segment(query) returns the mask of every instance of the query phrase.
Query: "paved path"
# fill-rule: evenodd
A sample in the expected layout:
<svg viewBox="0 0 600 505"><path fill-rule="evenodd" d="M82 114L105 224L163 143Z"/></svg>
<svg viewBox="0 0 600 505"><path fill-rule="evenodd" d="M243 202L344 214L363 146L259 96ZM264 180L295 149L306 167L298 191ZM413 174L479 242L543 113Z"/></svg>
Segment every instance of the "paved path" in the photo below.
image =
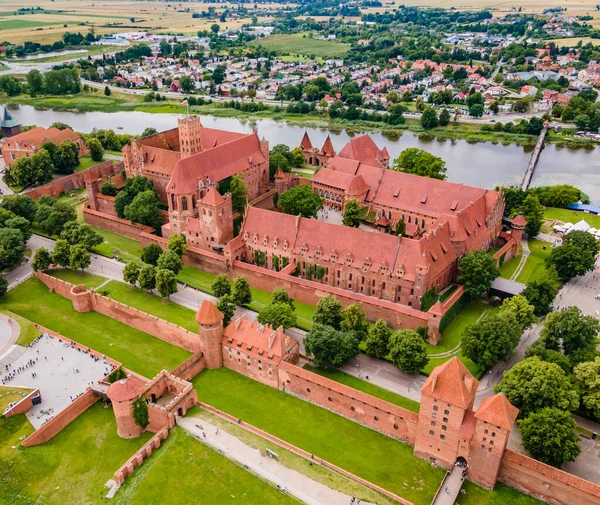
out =
<svg viewBox="0 0 600 505"><path fill-rule="evenodd" d="M20 326L15 320L4 314L0 313L0 356L7 352L18 339L20 332Z"/></svg>
<svg viewBox="0 0 600 505"><path fill-rule="evenodd" d="M510 278L511 281L516 281L524 267L530 254L530 250L528 244L528 239L522 239L521 244L522 249L522 253L519 264L515 270Z"/></svg>
<svg viewBox="0 0 600 505"><path fill-rule="evenodd" d="M464 468L455 465L450 474L447 474L436 497L432 503L432 505L454 505L458 497L464 481L463 472Z"/></svg>
<svg viewBox="0 0 600 505"><path fill-rule="evenodd" d="M177 424L193 435L200 441L215 449L229 459L238 462L253 473L259 476L291 494L303 502L310 505L348 505L352 497L332 489L312 479L308 476L287 467L278 461L262 455L259 449L253 448L234 436L221 429L217 428L207 420L194 417L177 418Z"/></svg>

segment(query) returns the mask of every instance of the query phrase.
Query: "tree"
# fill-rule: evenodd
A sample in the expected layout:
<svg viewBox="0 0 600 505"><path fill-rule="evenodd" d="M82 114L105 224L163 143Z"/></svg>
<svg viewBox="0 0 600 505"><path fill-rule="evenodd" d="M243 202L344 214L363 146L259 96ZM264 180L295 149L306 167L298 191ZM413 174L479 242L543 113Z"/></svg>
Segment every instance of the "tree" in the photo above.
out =
<svg viewBox="0 0 600 505"><path fill-rule="evenodd" d="M336 329L340 329L342 318L342 306L340 302L330 295L320 299L317 305L317 307L313 315L313 323L330 326Z"/></svg>
<svg viewBox="0 0 600 505"><path fill-rule="evenodd" d="M186 250L187 248L185 237L185 235L181 233L176 233L169 236L168 241L168 249L173 251L181 258Z"/></svg>
<svg viewBox="0 0 600 505"><path fill-rule="evenodd" d="M16 229L20 231L22 235L24 243L27 243L31 236L32 235L30 222L24 218L20 216L16 216L5 221L4 226L8 228Z"/></svg>
<svg viewBox="0 0 600 505"><path fill-rule="evenodd" d="M295 215L299 215L306 218L317 218L317 212L322 206L324 200L313 192L309 185L302 185L290 189L281 194L278 201L279 206L284 213Z"/></svg>
<svg viewBox="0 0 600 505"><path fill-rule="evenodd" d="M76 245L71 248L70 263L71 268L84 270L90 265L91 261L91 256L83 245Z"/></svg>
<svg viewBox="0 0 600 505"><path fill-rule="evenodd" d="M140 223L151 227L158 230L162 224L162 215L159 209L160 199L154 190L146 190L136 195L130 204L125 207L124 214L126 218L135 223Z"/></svg>
<svg viewBox="0 0 600 505"><path fill-rule="evenodd" d="M146 127L140 136L142 138L154 135L158 133L156 129L152 127Z"/></svg>
<svg viewBox="0 0 600 505"><path fill-rule="evenodd" d="M4 75L0 77L0 91L4 92L9 96L15 96L21 94L21 86L19 82L12 76Z"/></svg>
<svg viewBox="0 0 600 505"><path fill-rule="evenodd" d="M39 247L35 252L32 263L32 267L34 271L45 271L49 268L52 263L52 257L49 251L43 247Z"/></svg>
<svg viewBox="0 0 600 505"><path fill-rule="evenodd" d="M273 179L274 175L279 168L284 172L291 172L291 171L287 157L280 153L274 153L276 154L271 154L269 158L270 178Z"/></svg>
<svg viewBox="0 0 600 505"><path fill-rule="evenodd" d="M346 332L337 330L331 326L316 323L304 339L306 353L313 356L314 363L318 366L326 366L340 367L350 360L358 355L360 342L357 336L352 332Z"/></svg>
<svg viewBox="0 0 600 505"><path fill-rule="evenodd" d="M544 209L536 196L530 194L524 199L520 210L527 222L525 230L529 237L533 238L539 233L543 220Z"/></svg>
<svg viewBox="0 0 600 505"><path fill-rule="evenodd" d="M252 302L252 295L250 287L247 280L247 276L240 276L235 278L233 285L233 297L236 304L240 306L247 305Z"/></svg>
<svg viewBox="0 0 600 505"><path fill-rule="evenodd" d="M566 310L551 312L547 317L540 333L540 337L544 343L546 348L564 352L564 354L570 357L574 355L575 361L584 361L584 359L576 359L580 356L585 356L591 352L593 360L594 351L598 343L598 331L600 331L600 322L592 316L584 316L581 310L577 307L571 307Z"/></svg>
<svg viewBox="0 0 600 505"><path fill-rule="evenodd" d="M71 254L71 246L66 240L60 239L55 242L55 244L52 256L53 263L67 268L70 266Z"/></svg>
<svg viewBox="0 0 600 505"><path fill-rule="evenodd" d="M23 217L30 222L34 221L36 216L37 208L36 202L28 195L18 195L12 195L4 196L1 202L0 207L12 212L14 215Z"/></svg>
<svg viewBox="0 0 600 505"><path fill-rule="evenodd" d="M23 186L28 186L34 182L32 158L28 157L23 157L16 159L7 170L9 177L17 184Z"/></svg>
<svg viewBox="0 0 600 505"><path fill-rule="evenodd" d="M445 107L441 112L439 116L439 125L442 126L446 126L449 124L450 120L450 114L449 112Z"/></svg>
<svg viewBox="0 0 600 505"><path fill-rule="evenodd" d="M231 284L228 279L226 274L221 274L217 276L211 287L214 295L218 298L231 294Z"/></svg>
<svg viewBox="0 0 600 505"><path fill-rule="evenodd" d="M170 295L175 293L178 291L177 282L173 271L166 269L158 269L156 272L156 288L157 290L163 298L169 298Z"/></svg>
<svg viewBox="0 0 600 505"><path fill-rule="evenodd" d="M216 34L219 32L220 28L221 27L217 24L215 23L213 24L212 24L210 28L213 33Z"/></svg>
<svg viewBox="0 0 600 505"><path fill-rule="evenodd" d="M4 276L0 275L0 298L4 296L7 293L8 289L8 282L6 278Z"/></svg>
<svg viewBox="0 0 600 505"><path fill-rule="evenodd" d="M344 209L342 224L345 226L351 227L358 228L360 224L360 219L361 207L359 203L356 199L351 199L346 202Z"/></svg>
<svg viewBox="0 0 600 505"><path fill-rule="evenodd" d="M368 331L368 326L365 313L359 304L354 303L348 306L342 311L341 316L340 329L344 331L354 331L361 342L366 338Z"/></svg>
<svg viewBox="0 0 600 505"><path fill-rule="evenodd" d="M46 219L39 223L45 231L53 235L59 235L62 233L64 226L69 222L77 219L75 208L64 202L57 202L51 209Z"/></svg>
<svg viewBox="0 0 600 505"><path fill-rule="evenodd" d="M155 288L156 284L156 269L154 266L146 264L141 269L138 276L138 282L142 290L151 291Z"/></svg>
<svg viewBox="0 0 600 505"><path fill-rule="evenodd" d="M574 245L567 243L553 249L547 257L545 261L548 268L553 267L556 271L560 280L565 283L572 278L580 276L592 270L595 264L595 258L589 251L581 249Z"/></svg>
<svg viewBox="0 0 600 505"><path fill-rule="evenodd" d="M384 319L378 319L375 324L369 327L368 334L365 342L366 346L366 353L380 359L384 359L389 353L389 344L392 332Z"/></svg>
<svg viewBox="0 0 600 505"><path fill-rule="evenodd" d="M481 104L474 104L469 107L469 115L478 118L482 116L484 112L484 106Z"/></svg>
<svg viewBox="0 0 600 505"><path fill-rule="evenodd" d="M148 407L143 397L140 397L135 400L132 405L132 413L135 424L136 424L144 428L149 424L149 420Z"/></svg>
<svg viewBox="0 0 600 505"><path fill-rule="evenodd" d="M276 304L283 303L288 305L295 310L294 301L287 293L284 288L278 287L273 290L271 304Z"/></svg>
<svg viewBox="0 0 600 505"><path fill-rule="evenodd" d="M600 251L600 246L595 236L588 232L584 231L572 231L564 236L563 240L563 244L570 244L576 247L581 250L590 252L594 258Z"/></svg>
<svg viewBox="0 0 600 505"><path fill-rule="evenodd" d="M113 196L117 195L117 188L116 184L105 181L100 187L100 193L107 196Z"/></svg>
<svg viewBox="0 0 600 505"><path fill-rule="evenodd" d="M438 120L436 112L432 107L426 106L421 115L421 126L425 129L430 129L435 128L438 124Z"/></svg>
<svg viewBox="0 0 600 505"><path fill-rule="evenodd" d="M482 249L471 252L459 260L459 265L460 273L458 281L464 285L465 291L472 299L481 298L490 288L494 279L499 276L499 271L496 265L496 260L489 254Z"/></svg>
<svg viewBox="0 0 600 505"><path fill-rule="evenodd" d="M232 201L232 209L234 213L237 212L243 214L246 207L247 201L247 189L243 178L241 173L237 173L231 180L229 192L231 193Z"/></svg>
<svg viewBox="0 0 600 505"><path fill-rule="evenodd" d="M290 155L290 159L293 166L297 167L301 167L304 165L305 161L304 154L301 148L297 147L291 151Z"/></svg>
<svg viewBox="0 0 600 505"><path fill-rule="evenodd" d="M233 317L236 309L236 303L232 295L227 295L220 297L216 304L216 308L223 314L224 326L228 325Z"/></svg>
<svg viewBox="0 0 600 505"><path fill-rule="evenodd" d="M123 270L123 278L125 281L133 286L135 286L138 280L140 272L144 264L139 261L135 260L127 263Z"/></svg>
<svg viewBox="0 0 600 505"><path fill-rule="evenodd" d="M161 247L157 243L152 243L145 247L142 251L141 260L145 263L151 265L156 266L159 258L163 251Z"/></svg>
<svg viewBox="0 0 600 505"><path fill-rule="evenodd" d="M34 69L29 71L27 75L27 82L30 96L34 97L43 91L44 83L44 79L42 74L38 69Z"/></svg>
<svg viewBox="0 0 600 505"><path fill-rule="evenodd" d="M61 238L66 240L71 245L83 245L88 250L89 250L96 246L100 245L103 241L103 236L97 232L89 225L84 223L80 223L76 221L69 221L64 226L60 236Z"/></svg>
<svg viewBox="0 0 600 505"><path fill-rule="evenodd" d="M79 147L73 141L65 140L60 145L57 150L55 165L56 172L64 174L72 174L79 163Z"/></svg>
<svg viewBox="0 0 600 505"><path fill-rule="evenodd" d="M429 360L427 353L427 349L422 337L416 331L405 329L394 332L391 336L389 343L389 349L392 362L399 368L405 372L414 374L418 373L428 364Z"/></svg>
<svg viewBox="0 0 600 505"><path fill-rule="evenodd" d="M44 149L40 149L30 158L31 162L31 182L40 184L48 182L52 180L55 168L50 154Z"/></svg>
<svg viewBox="0 0 600 505"><path fill-rule="evenodd" d="M553 309L553 302L557 292L557 282L548 275L539 280L533 280L527 283L526 287L522 294L534 308L534 314L539 317L546 315Z"/></svg>
<svg viewBox="0 0 600 505"><path fill-rule="evenodd" d="M286 303L273 303L260 310L257 317L257 321L262 324L269 324L274 328L278 328L281 326L286 329L297 325L297 317L290 305Z"/></svg>
<svg viewBox="0 0 600 505"><path fill-rule="evenodd" d="M485 370L493 366L515 349L519 341L522 330L513 314L506 312L500 312L481 319L464 330L461 346L462 353Z"/></svg>
<svg viewBox="0 0 600 505"><path fill-rule="evenodd" d="M90 152L90 155L93 161L101 161L104 155L104 150L101 143L98 139L92 137L87 140L86 145Z"/></svg>
<svg viewBox="0 0 600 505"><path fill-rule="evenodd" d="M579 438L575 430L576 422L569 413L556 408L546 408L531 414L525 419L519 421L524 448L535 458L542 462L558 468L566 461L574 461L580 453L581 449L578 444Z"/></svg>
<svg viewBox="0 0 600 505"><path fill-rule="evenodd" d="M534 306L530 304L525 296L521 295L517 295L504 300L500 308L500 313L505 313L512 314L515 318L519 326L522 330L530 326L538 321L538 319L535 314L535 310Z"/></svg>
<svg viewBox="0 0 600 505"><path fill-rule="evenodd" d="M573 371L581 396L581 402L583 406L596 420L600 419L600 357L596 357L593 361L589 361L578 364Z"/></svg>
<svg viewBox="0 0 600 505"><path fill-rule="evenodd" d="M166 269L172 271L176 275L181 271L183 267L183 263L181 258L174 250L168 249L162 253L158 259L157 264L157 269Z"/></svg>
<svg viewBox="0 0 600 505"><path fill-rule="evenodd" d="M195 82L189 75L185 75L179 79L179 82L182 92L186 93L190 93L194 91L195 89Z"/></svg>
<svg viewBox="0 0 600 505"><path fill-rule="evenodd" d="M393 170L436 179L446 180L446 166L445 161L438 157L433 155L422 149L416 148L406 148L393 162L391 168Z"/></svg>
<svg viewBox="0 0 600 505"><path fill-rule="evenodd" d="M404 237L405 235L406 229L406 225L405 220L401 218L397 221L395 229L395 235L397 236Z"/></svg>
<svg viewBox="0 0 600 505"><path fill-rule="evenodd" d="M121 368L123 367L118 367L109 374L107 378L109 383L113 383L119 380L128 378L126 372Z"/></svg>
<svg viewBox="0 0 600 505"><path fill-rule="evenodd" d="M531 412L536 412L546 407L555 408L571 411L578 407L579 401L577 392L570 383L565 373L557 364L544 362L537 357L532 357L519 362L512 368L504 373L503 379L495 388L495 392L504 394L509 401L520 410L520 417L525 419Z"/></svg>
<svg viewBox="0 0 600 505"><path fill-rule="evenodd" d="M109 96L111 95L111 91L108 85L106 85L104 89L104 95L108 97Z"/></svg>
<svg viewBox="0 0 600 505"><path fill-rule="evenodd" d="M0 228L0 270L16 265L22 259L25 249L25 242L22 234L19 229L7 228Z"/></svg>

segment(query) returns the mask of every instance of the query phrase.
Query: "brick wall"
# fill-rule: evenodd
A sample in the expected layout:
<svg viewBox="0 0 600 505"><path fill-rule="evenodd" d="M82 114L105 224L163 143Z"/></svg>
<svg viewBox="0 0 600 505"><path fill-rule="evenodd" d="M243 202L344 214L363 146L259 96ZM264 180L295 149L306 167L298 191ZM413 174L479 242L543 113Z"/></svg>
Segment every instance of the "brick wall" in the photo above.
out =
<svg viewBox="0 0 600 505"><path fill-rule="evenodd" d="M524 455L508 450L504 453L500 470L499 481L522 492L553 505L595 505L600 504L600 486L535 460Z"/></svg>
<svg viewBox="0 0 600 505"><path fill-rule="evenodd" d="M41 393L39 389L36 389L23 398L14 406L5 411L4 415L1 417L7 418L16 415L25 413L33 407L33 398L37 396L41 397Z"/></svg>
<svg viewBox="0 0 600 505"><path fill-rule="evenodd" d="M106 178L123 170L123 162L114 163L111 161L106 161L82 171L60 178L38 188L32 189L26 192L26 194L36 200L45 195L49 195L55 197L59 196L74 189L79 189L85 187L84 177L86 173L92 174L95 179L102 178Z"/></svg>
<svg viewBox="0 0 600 505"><path fill-rule="evenodd" d="M506 244L492 256L497 260L497 266L499 269L502 265L500 263L500 259L504 254L503 264L510 260L513 256L515 250L518 250L518 244L514 241L511 237Z"/></svg>
<svg viewBox="0 0 600 505"><path fill-rule="evenodd" d="M361 424L390 436L413 445L416 438L418 415L412 412L311 372L289 363L281 361L279 368L280 383L282 388L287 392L332 411Z"/></svg>
<svg viewBox="0 0 600 505"><path fill-rule="evenodd" d="M420 326L427 326L430 317L427 313L399 304L358 293L351 292L343 289L299 278L239 261L233 261L233 276L243 275L248 277L248 282L252 287L269 292L279 286L283 287L291 297L301 302L312 305L316 305L320 299L331 294L345 306L359 302L370 320L382 318L386 320L395 328L404 328L415 329Z"/></svg>
<svg viewBox="0 0 600 505"><path fill-rule="evenodd" d="M117 215L114 206L115 197L111 196L103 195L99 193L96 196L97 206L96 211L98 212L107 214L112 216L117 217Z"/></svg>
<svg viewBox="0 0 600 505"><path fill-rule="evenodd" d="M138 223L133 223L128 220L109 215L109 214L92 210L86 204L83 208L84 221L89 224L98 228L131 238L138 241L142 232L151 233L155 230L148 226L142 225Z"/></svg>
<svg viewBox="0 0 600 505"><path fill-rule="evenodd" d="M91 390L87 390L84 394L79 397L66 408L47 422L22 442L23 447L28 447L45 443L61 431L65 427L78 417L84 412L101 397L95 396Z"/></svg>
<svg viewBox="0 0 600 505"><path fill-rule="evenodd" d="M172 371L171 373L176 376L188 381L192 379L204 369L206 365L202 351L191 356Z"/></svg>
<svg viewBox="0 0 600 505"><path fill-rule="evenodd" d="M164 428L158 432L145 444L125 463L114 473L114 480L118 485L122 485L127 477L132 474L134 470L142 464L144 460L150 456L154 450L160 447L162 441L168 437L168 429Z"/></svg>

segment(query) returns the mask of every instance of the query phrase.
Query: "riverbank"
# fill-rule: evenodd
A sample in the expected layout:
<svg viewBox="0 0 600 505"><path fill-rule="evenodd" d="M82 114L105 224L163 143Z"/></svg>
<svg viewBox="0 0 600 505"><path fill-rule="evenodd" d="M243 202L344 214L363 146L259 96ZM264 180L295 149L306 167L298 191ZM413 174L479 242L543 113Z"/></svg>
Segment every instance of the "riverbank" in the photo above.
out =
<svg viewBox="0 0 600 505"><path fill-rule="evenodd" d="M506 145L514 144L533 148L537 140L537 136L499 132L481 131L481 125L472 123L452 123L447 126L426 130L421 127L420 120L408 117L403 125L389 125L385 123L365 121L334 120L317 111L307 115L299 114L289 114L285 110L270 106L264 111L247 112L225 106L221 102L189 107L190 112L222 118L234 118L242 120L251 120L269 119L288 122L300 126L326 129L333 132L345 130L352 133L373 132L380 132L391 140L399 138L404 132L410 132L424 139L463 139L470 143L483 142ZM83 92L76 95L31 97L24 95L13 97L1 97L2 103L18 105L30 105L38 109L47 109L59 111L90 112L124 112L131 111L153 113L183 114L185 109L178 100L167 100L159 102L145 102L141 96L114 92L109 96L91 92ZM570 134L550 132L546 141L562 147L576 148L581 147L593 148L597 144L589 139L581 139Z"/></svg>

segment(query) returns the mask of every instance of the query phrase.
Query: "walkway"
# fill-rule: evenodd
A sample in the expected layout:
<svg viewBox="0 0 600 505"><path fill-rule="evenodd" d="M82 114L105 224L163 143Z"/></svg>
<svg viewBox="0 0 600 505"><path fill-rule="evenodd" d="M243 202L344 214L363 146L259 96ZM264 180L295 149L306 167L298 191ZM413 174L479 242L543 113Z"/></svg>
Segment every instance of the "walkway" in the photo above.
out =
<svg viewBox="0 0 600 505"><path fill-rule="evenodd" d="M251 472L275 485L279 488L309 505L348 505L352 497L332 489L302 473L287 467L277 460L263 455L259 449L253 448L234 436L223 430L219 429L208 420L190 416L183 418L177 418L177 424L193 435L201 442L211 447L227 458L238 463Z"/></svg>
<svg viewBox="0 0 600 505"><path fill-rule="evenodd" d="M517 267L510 278L511 281L516 281L524 267L530 254L530 250L528 244L528 239L522 239L521 243L522 253L520 261Z"/></svg>
<svg viewBox="0 0 600 505"><path fill-rule="evenodd" d="M13 344L15 344L20 334L20 326L16 321L5 314L0 313L0 357L11 348Z"/></svg>
<svg viewBox="0 0 600 505"><path fill-rule="evenodd" d="M455 465L451 472L447 474L432 504L433 505L454 505L460 493L464 480L463 474L464 468L459 466Z"/></svg>
<svg viewBox="0 0 600 505"><path fill-rule="evenodd" d="M533 151L528 165L521 184L521 188L524 192L529 188L539 157L544 146L544 141L548 130L548 126L549 125L545 124L542 129L535 147Z"/></svg>

